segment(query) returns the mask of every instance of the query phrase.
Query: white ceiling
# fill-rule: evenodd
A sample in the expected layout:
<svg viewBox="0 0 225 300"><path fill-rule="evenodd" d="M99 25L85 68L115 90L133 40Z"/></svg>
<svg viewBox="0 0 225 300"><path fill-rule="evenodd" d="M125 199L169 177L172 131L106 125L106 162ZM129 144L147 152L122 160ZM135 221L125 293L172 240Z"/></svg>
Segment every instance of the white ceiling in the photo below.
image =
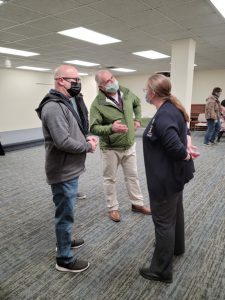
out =
<svg viewBox="0 0 225 300"><path fill-rule="evenodd" d="M40 53L41 55L27 58L10 55L0 54L0 67L5 67L5 58L11 59L13 68L24 65L54 69L64 61L77 59L101 64L100 68L105 68L110 66L128 68L137 70L136 74L148 73L170 69L170 58L155 60L150 60L133 55L132 52L142 51L151 49L171 56L171 45L174 40L188 38L193 38L196 42L196 57L195 62L198 70L209 69L225 69L225 20L207 0L12 0L0 7L0 47L12 48ZM58 31L74 28L74 27L82 26L116 38L123 42L100 46L57 34ZM92 74L96 71L96 67L92 68L77 67L80 71Z"/></svg>

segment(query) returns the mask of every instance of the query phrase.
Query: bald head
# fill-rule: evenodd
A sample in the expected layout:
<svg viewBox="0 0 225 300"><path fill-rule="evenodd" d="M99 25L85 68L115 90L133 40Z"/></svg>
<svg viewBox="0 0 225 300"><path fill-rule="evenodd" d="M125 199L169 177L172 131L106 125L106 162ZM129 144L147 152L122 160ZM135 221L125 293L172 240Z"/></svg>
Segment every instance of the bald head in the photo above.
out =
<svg viewBox="0 0 225 300"><path fill-rule="evenodd" d="M74 66L66 65L63 65L59 66L55 71L54 76L55 80L56 78L65 77L72 78L79 77L79 74L77 70Z"/></svg>
<svg viewBox="0 0 225 300"><path fill-rule="evenodd" d="M69 65L61 65L56 69L54 73L55 85L55 89L60 92L69 97L70 97L70 95L67 90L71 88L71 80L73 81L78 78L79 78L79 74L77 69L73 66Z"/></svg>

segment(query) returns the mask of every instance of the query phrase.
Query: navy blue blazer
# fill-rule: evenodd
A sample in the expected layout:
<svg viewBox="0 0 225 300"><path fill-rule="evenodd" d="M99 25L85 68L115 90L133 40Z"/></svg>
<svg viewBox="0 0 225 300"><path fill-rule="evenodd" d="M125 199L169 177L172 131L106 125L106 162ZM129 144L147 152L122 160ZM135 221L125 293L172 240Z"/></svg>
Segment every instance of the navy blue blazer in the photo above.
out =
<svg viewBox="0 0 225 300"><path fill-rule="evenodd" d="M143 142L144 158L147 182L150 198L153 197L156 199L166 200L166 198L174 193L181 191L184 187L184 184L188 182L193 177L194 169L193 159L188 161L184 160L187 155L186 146L187 148L187 124L181 111L174 105L170 101L166 101L158 110L146 128L143 135Z"/></svg>

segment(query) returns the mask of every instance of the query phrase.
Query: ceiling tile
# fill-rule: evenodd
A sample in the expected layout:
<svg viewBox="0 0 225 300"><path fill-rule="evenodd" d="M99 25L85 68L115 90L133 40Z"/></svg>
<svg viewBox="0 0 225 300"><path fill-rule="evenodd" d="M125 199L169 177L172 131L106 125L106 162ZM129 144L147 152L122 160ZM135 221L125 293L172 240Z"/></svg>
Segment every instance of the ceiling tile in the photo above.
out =
<svg viewBox="0 0 225 300"><path fill-rule="evenodd" d="M137 13L143 12L148 9L147 5L141 3L137 0L123 0L122 6L121 4L121 0L105 0L98 3L90 4L90 7L94 9L95 11L104 13L105 14L109 16L116 17L116 18L120 17L124 20L128 16Z"/></svg>
<svg viewBox="0 0 225 300"><path fill-rule="evenodd" d="M9 20L1 18L0 19L0 30L4 30L9 28L17 24L19 23L12 21L14 20Z"/></svg>
<svg viewBox="0 0 225 300"><path fill-rule="evenodd" d="M41 54L30 58L22 58L15 56L9 56L13 63L34 64L38 66L54 68L65 60L78 59L101 63L100 67L114 65L136 69L137 73L144 72L150 73L160 69L168 69L170 59L153 61L132 55L132 52L152 49L170 55L172 40L192 37L196 42L196 62L199 70L203 69L221 67L225 61L225 24L224 19L206 0L110 0L15 0L0 7L0 36L1 42L0 46L36 52ZM57 34L58 31L69 29L79 26L83 26L121 40L121 43L99 46L86 42ZM4 62L6 55L0 54L0 67ZM91 73L99 68L80 68Z"/></svg>
<svg viewBox="0 0 225 300"><path fill-rule="evenodd" d="M176 6L181 4L181 0L150 0L143 0L141 1L150 7L154 8L158 8L162 7L166 9L171 8L177 7ZM182 0L182 4L184 4L189 2L193 2L193 0Z"/></svg>
<svg viewBox="0 0 225 300"><path fill-rule="evenodd" d="M25 25L16 25L5 31L6 32L16 34L23 35L25 38L30 37L34 38L35 37L39 36L44 35L46 34L45 30L40 30L42 29L31 27L33 26Z"/></svg>
<svg viewBox="0 0 225 300"><path fill-rule="evenodd" d="M198 26L194 26L191 30L193 32L201 36L207 37L208 36L218 36L225 33L225 23L223 24L222 24L211 26L213 25L208 26L204 26L202 27Z"/></svg>
<svg viewBox="0 0 225 300"><path fill-rule="evenodd" d="M179 1L176 6L173 7L169 6L162 6L157 9L157 11L158 11L164 14L164 15L177 20L181 20L184 18L182 17L192 16L193 18L199 16L204 15L202 16L207 15L213 12L214 12L211 6L209 5L204 5L202 4L203 0L191 0L193 1L182 2L184 1ZM170 1L165 1L168 2Z"/></svg>
<svg viewBox="0 0 225 300"><path fill-rule="evenodd" d="M15 5L9 3L2 6L1 5L0 14L0 18L2 18L20 23L23 23L28 21L37 19L43 17L44 15L25 8L19 7Z"/></svg>
<svg viewBox="0 0 225 300"><path fill-rule="evenodd" d="M159 24L155 25L156 24L147 25L139 27L139 29L150 34L154 36L158 36L162 33L166 34L185 29L184 27L179 24L175 23L177 22L169 21L165 22L165 20L164 19L164 23Z"/></svg>
<svg viewBox="0 0 225 300"><path fill-rule="evenodd" d="M130 14L126 16L123 21L126 24L133 27L138 27L146 25L152 25L157 26L157 25L165 22L165 20L163 17L162 19L162 15L156 11L150 9L145 11L144 11L133 14Z"/></svg>
<svg viewBox="0 0 225 300"><path fill-rule="evenodd" d="M112 18L105 15L97 12L90 8L86 7L82 7L82 8L73 9L69 11L63 13L57 14L57 18L58 18L75 23L76 24L79 26L85 26L85 27L89 24L96 23L94 22L99 22L100 19L101 21L108 20L112 20Z"/></svg>
<svg viewBox="0 0 225 300"><path fill-rule="evenodd" d="M60 12L66 11L74 8L79 6L80 5L77 1L73 0L53 0L55 1L49 0L16 0L15 3L17 5L26 8L30 9L36 12L40 12L46 14L54 14Z"/></svg>
<svg viewBox="0 0 225 300"><path fill-rule="evenodd" d="M2 43L5 43L13 41L18 41L25 38L25 36L19 35L18 35L11 33L1 31L0 34L0 39Z"/></svg>
<svg viewBox="0 0 225 300"><path fill-rule="evenodd" d="M29 23L28 25L34 27L34 28L38 28L45 31L46 32L56 32L72 28L74 27L74 24L70 22L60 19L56 17L46 17L44 18L30 22Z"/></svg>

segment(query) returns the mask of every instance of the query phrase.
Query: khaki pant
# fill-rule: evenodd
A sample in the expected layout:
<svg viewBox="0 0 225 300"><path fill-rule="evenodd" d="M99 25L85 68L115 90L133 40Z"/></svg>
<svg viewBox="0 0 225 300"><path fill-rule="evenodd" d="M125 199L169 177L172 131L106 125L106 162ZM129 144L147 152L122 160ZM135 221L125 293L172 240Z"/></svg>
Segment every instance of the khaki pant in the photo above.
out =
<svg viewBox="0 0 225 300"><path fill-rule="evenodd" d="M129 198L132 204L137 205L143 206L143 196L141 192L139 183L137 170L136 149L135 150L136 145L135 144L127 150L102 150L101 152L103 160L103 184L105 196L109 210L118 210L119 204L117 199L116 188L116 175L119 165L121 165L123 170L126 187L128 192Z"/></svg>

